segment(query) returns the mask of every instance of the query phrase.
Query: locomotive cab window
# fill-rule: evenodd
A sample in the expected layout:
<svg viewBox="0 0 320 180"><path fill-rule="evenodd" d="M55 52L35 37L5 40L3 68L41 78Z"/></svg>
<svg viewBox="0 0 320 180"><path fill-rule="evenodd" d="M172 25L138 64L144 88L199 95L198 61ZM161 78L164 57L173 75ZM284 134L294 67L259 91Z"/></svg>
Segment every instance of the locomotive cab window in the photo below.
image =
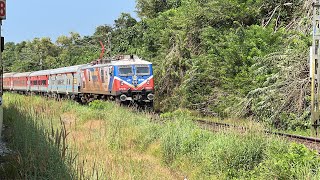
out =
<svg viewBox="0 0 320 180"><path fill-rule="evenodd" d="M119 67L119 75L122 76L132 76L133 75L133 71L131 66L123 66Z"/></svg>
<svg viewBox="0 0 320 180"><path fill-rule="evenodd" d="M137 66L136 69L136 75L142 75L140 76L146 75L150 75L150 70L148 66Z"/></svg>

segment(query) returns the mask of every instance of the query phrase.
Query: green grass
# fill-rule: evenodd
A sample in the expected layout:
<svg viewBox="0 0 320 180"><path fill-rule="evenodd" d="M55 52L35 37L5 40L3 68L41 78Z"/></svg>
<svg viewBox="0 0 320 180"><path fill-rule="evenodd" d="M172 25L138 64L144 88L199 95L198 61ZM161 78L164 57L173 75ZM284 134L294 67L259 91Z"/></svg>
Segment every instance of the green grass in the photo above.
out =
<svg viewBox="0 0 320 180"><path fill-rule="evenodd" d="M6 103L4 107L4 123L9 127L4 134L9 141L11 148L16 152L15 157L11 159L11 164L17 169L11 173L4 175L8 178L37 179L71 179L77 176L69 165L73 163L70 161L72 157L66 151L65 132L60 129L54 129L44 125L46 121L50 122L50 118L47 119L43 114L37 112L37 110L22 104L20 100L16 98L7 99L10 97L5 96Z"/></svg>
<svg viewBox="0 0 320 180"><path fill-rule="evenodd" d="M298 135L310 137L316 137L312 134L310 129L302 129L298 127L293 130L292 129L284 130L280 130L276 128L271 126L271 125L264 122L259 122L249 118L245 119L233 118L224 118L212 117L204 116L196 112L189 112L189 116L193 118L195 121L198 120L205 120L210 122L214 122L230 124L232 125L250 128L259 128L262 130L266 130L291 134L296 135ZM166 113L162 115L165 118L170 118L176 114L178 114L185 113L183 109L181 109L174 112ZM181 112L178 111L183 111Z"/></svg>
<svg viewBox="0 0 320 180"><path fill-rule="evenodd" d="M42 177L46 179L51 179L53 175L58 173L64 179L75 177L81 177L105 179L181 179L186 176L190 179L306 179L320 179L320 162L316 152L309 150L302 145L285 142L275 137L267 137L259 132L259 128L254 128L246 133L235 130L218 132L214 133L201 129L194 124L192 113L184 110L179 110L173 113L162 115L168 121L160 123L151 121L151 115L146 113L139 113L125 107L121 107L111 102L95 101L88 106L82 106L70 101L53 101L38 97L27 97L14 94L5 94L4 98L5 106L5 112L12 118L7 118L5 122L11 129L10 146L21 154L22 164L27 164L19 167L20 171L33 177ZM52 141L52 128L57 132L64 132L63 126L68 134L65 141L68 148L62 157L63 149L60 142L64 141ZM43 159L49 160L43 166ZM76 155L74 161L69 160ZM31 168L22 169L26 166ZM41 170L45 167L45 171Z"/></svg>

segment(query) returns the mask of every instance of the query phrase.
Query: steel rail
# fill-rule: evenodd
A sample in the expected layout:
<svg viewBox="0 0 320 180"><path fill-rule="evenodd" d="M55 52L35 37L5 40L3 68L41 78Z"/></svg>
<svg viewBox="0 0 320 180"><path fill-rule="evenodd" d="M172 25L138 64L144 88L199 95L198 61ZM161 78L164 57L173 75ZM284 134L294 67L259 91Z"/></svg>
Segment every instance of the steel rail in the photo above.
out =
<svg viewBox="0 0 320 180"><path fill-rule="evenodd" d="M291 134L278 132L271 131L265 130L264 132L267 134L271 134L286 137L296 139L307 141L309 142L320 143L320 138L309 137L305 136ZM231 127L240 129L244 130L248 130L250 129L245 127L239 126L238 126L230 124L215 122L203 120L196 120L196 122L202 124L210 126L216 126Z"/></svg>

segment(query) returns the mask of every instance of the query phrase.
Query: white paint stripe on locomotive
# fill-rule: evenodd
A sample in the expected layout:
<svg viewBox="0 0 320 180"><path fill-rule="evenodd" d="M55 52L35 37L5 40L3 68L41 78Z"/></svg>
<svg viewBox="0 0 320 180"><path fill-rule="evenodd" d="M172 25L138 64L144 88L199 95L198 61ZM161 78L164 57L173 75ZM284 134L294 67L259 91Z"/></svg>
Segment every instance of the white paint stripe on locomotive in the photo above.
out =
<svg viewBox="0 0 320 180"><path fill-rule="evenodd" d="M136 88L131 84L118 77L115 77L113 78L123 82L125 84L129 86L129 87Z"/></svg>
<svg viewBox="0 0 320 180"><path fill-rule="evenodd" d="M147 79L138 85L137 88L141 87L142 86L146 83L147 83L148 79L150 81L153 77L153 75L151 76Z"/></svg>
<svg viewBox="0 0 320 180"><path fill-rule="evenodd" d="M134 88L138 88L144 85L147 81L152 79L153 77L153 75L149 77L149 78L145 80L136 87L133 85L129 83L118 77L115 77L113 78L123 82L125 84L129 86L130 87Z"/></svg>

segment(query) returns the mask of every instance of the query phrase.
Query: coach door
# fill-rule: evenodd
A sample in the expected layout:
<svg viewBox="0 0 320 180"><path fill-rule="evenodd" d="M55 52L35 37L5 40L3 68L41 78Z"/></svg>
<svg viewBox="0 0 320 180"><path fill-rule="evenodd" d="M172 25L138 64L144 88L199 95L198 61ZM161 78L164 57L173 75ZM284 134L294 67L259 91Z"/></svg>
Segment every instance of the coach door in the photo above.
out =
<svg viewBox="0 0 320 180"><path fill-rule="evenodd" d="M75 78L74 77L74 73L72 73L72 79L70 83L72 87L72 93L74 93L74 84Z"/></svg>
<svg viewBox="0 0 320 180"><path fill-rule="evenodd" d="M53 77L54 81L52 90L55 92L59 91L58 90L58 76L55 74Z"/></svg>
<svg viewBox="0 0 320 180"><path fill-rule="evenodd" d="M106 78L105 83L106 84L105 87L106 91L109 91L110 81L110 71L109 67L105 67L104 70L105 68L105 80Z"/></svg>
<svg viewBox="0 0 320 180"><path fill-rule="evenodd" d="M108 66L108 71L107 75L108 79L108 88L110 95L112 92L113 87L114 75L114 71L113 66Z"/></svg>

